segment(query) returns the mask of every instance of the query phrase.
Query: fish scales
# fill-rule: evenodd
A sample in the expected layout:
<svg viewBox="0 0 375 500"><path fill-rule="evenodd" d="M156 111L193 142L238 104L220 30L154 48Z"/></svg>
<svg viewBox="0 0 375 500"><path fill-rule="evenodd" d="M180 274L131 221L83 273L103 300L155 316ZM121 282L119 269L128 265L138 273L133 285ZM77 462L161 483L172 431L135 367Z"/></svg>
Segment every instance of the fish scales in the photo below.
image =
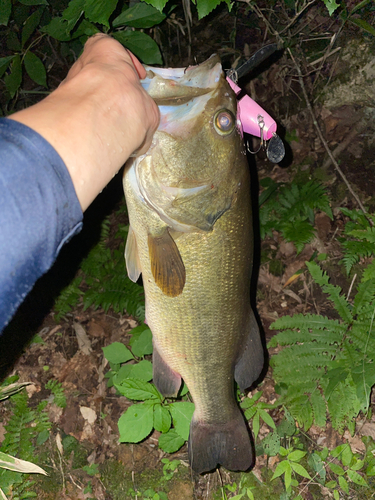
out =
<svg viewBox="0 0 375 500"><path fill-rule="evenodd" d="M254 459L249 432L235 400L234 377L243 390L257 380L263 365L263 352L258 329L250 304L250 287L253 242L249 171L241 138L235 126L222 136L214 130L213 117L220 116L227 127L227 117L236 116L236 101L215 61L208 60L196 69L219 74L215 87L211 76L206 98L203 90L193 91L193 99L204 99L203 108L188 126L185 122L181 131L175 123L170 131L158 130L155 135L155 144L143 158L130 162L125 169L124 186L131 228L127 244L126 256L129 274L134 280L142 273L146 299L146 318L153 334L154 352L154 382L163 395L172 396L178 392L182 378L187 385L195 404L189 439L189 458L193 469L200 473L211 470L220 464L231 470L246 470L253 464ZM220 110L227 110L223 117ZM153 192L155 182L158 189Z"/></svg>

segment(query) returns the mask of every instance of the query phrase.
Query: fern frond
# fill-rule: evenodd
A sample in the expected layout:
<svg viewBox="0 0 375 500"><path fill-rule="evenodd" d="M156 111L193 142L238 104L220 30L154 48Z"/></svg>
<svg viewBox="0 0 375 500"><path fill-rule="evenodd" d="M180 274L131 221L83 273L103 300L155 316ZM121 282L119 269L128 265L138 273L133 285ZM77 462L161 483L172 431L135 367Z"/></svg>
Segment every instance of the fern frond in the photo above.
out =
<svg viewBox="0 0 375 500"><path fill-rule="evenodd" d="M362 278L362 282L364 282L370 280L375 280L375 260L373 260L365 269L363 272Z"/></svg>
<svg viewBox="0 0 375 500"><path fill-rule="evenodd" d="M310 397L310 403L312 407L313 417L314 415L314 420L317 426L324 428L326 424L326 419L327 407L326 402L319 389L317 387L316 390L311 392Z"/></svg>
<svg viewBox="0 0 375 500"><path fill-rule="evenodd" d="M348 275L352 267L355 263L359 262L360 259L369 257L374 254L375 249L373 244L367 241L346 240L341 242L344 249L345 254L342 260L344 264Z"/></svg>
<svg viewBox="0 0 375 500"><path fill-rule="evenodd" d="M288 403L288 409L301 428L308 430L311 426L313 422L313 410L308 394L304 394L292 399Z"/></svg>
<svg viewBox="0 0 375 500"><path fill-rule="evenodd" d="M329 298L334 304L336 309L340 315L343 320L349 323L353 320L352 315L350 311L350 305L347 301L345 295L340 295L342 290L339 286L329 284L329 278L327 274L321 270L321 268L314 262L306 262L307 267L315 282L321 286L324 292L328 294Z"/></svg>
<svg viewBox="0 0 375 500"><path fill-rule="evenodd" d="M367 305L371 302L375 300L375 279L369 279L359 284L358 288L357 293L354 299L353 315L359 314L362 308Z"/></svg>

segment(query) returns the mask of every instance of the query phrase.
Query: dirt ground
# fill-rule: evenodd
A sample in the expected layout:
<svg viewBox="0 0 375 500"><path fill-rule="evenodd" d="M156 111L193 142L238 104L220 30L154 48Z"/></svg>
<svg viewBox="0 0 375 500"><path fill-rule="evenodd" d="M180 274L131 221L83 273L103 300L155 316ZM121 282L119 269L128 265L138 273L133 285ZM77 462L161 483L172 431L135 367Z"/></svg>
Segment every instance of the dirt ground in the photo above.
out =
<svg viewBox="0 0 375 500"><path fill-rule="evenodd" d="M3 376L17 372L21 381L31 382L27 389L30 404L35 407L46 398L45 385L52 377L62 383L68 401L64 410L53 403L47 407L53 426L49 440L44 445L48 455L49 484L38 481L34 487L40 499L99 499L143 498L141 492L149 488L166 490L169 500L220 498L223 485L239 480L239 476L223 471L197 477L188 467L186 445L171 457L157 447L158 432L154 431L145 441L136 445L118 444L117 420L131 403L108 386L104 375L109 370L101 348L115 341L128 342L129 332L137 323L132 316L90 308L83 312L82 304L56 323L51 301L56 290L76 273L80 257L90 246L102 218L113 210L112 200L121 197L118 178L117 185L95 203L87 217L87 228L79 249L57 263L49 277L39 284L0 342L0 370ZM266 342L275 334L268 327L274 320L285 314L312 313L331 315L330 305L305 272L284 288L286 281L304 266L316 250L329 254L331 265L330 274L333 284L339 284L346 293L351 284L339 263L342 253L338 238L342 233L345 222L336 207L356 208L356 202L332 164L319 137L300 85L297 68L287 50L281 50L245 80L247 92L276 119L286 146L286 156L280 165L274 165L261 155L250 159L255 193L260 179L270 177L277 182L290 182L298 175L321 181L328 189L334 220L320 212L315 218L316 238L298 255L293 243L286 243L277 232L256 243L257 308ZM313 107L319 129L354 191L365 205L374 208L375 167L374 118L375 93L357 98L353 91L352 102L347 97L335 102L330 102L340 86L350 85L349 73L355 68L355 79L369 61L360 61L355 55L356 45L374 55L375 39L350 23L341 28L341 21L329 15L321 3L311 7L284 32L302 74L306 92ZM238 7L237 14L220 9L201 21L194 20L189 43L185 19L177 14L173 15L163 35L158 32L167 66L182 66L201 61L218 52L227 68L238 58L244 60L264 44L278 41L264 21L243 4ZM313 426L308 437L331 448L348 440L356 451L364 452L361 434L341 436L328 425L325 432ZM260 385L265 402L274 402L277 398L270 369ZM161 463L162 458L182 460L177 474L167 482ZM289 24L281 8L272 14L265 11L279 32ZM59 453L59 443L69 436L74 437L77 448L68 455ZM0 444L10 415L6 402L0 406ZM81 468L94 463L101 465L101 475L90 475ZM88 344L82 346L77 336L77 323L87 334ZM24 348L26 338L31 338L37 332L43 341ZM364 432L375 438L375 418L367 424ZM266 463L266 456L259 456L254 471L256 476ZM323 498L305 490L303 498ZM259 435L270 432L265 423ZM271 415L277 421L279 412L275 409ZM279 271L275 272L274 262L279 263ZM91 491L84 490L90 480ZM37 293L47 288L52 293ZM294 19L293 13L289 12L289 21ZM335 44L330 45L336 34Z"/></svg>

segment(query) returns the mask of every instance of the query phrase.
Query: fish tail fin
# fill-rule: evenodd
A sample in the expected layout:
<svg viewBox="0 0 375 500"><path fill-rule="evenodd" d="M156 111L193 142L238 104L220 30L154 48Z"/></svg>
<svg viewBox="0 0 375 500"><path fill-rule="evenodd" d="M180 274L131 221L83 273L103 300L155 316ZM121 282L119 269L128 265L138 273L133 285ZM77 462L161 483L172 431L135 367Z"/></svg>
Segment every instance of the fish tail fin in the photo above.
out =
<svg viewBox="0 0 375 500"><path fill-rule="evenodd" d="M198 421L193 418L190 427L190 432L188 445L189 459L192 469L198 473L208 472L216 468L219 464L232 471L245 471L254 465L255 456L249 430L239 409L234 418L228 422L223 424L211 423L213 424Z"/></svg>

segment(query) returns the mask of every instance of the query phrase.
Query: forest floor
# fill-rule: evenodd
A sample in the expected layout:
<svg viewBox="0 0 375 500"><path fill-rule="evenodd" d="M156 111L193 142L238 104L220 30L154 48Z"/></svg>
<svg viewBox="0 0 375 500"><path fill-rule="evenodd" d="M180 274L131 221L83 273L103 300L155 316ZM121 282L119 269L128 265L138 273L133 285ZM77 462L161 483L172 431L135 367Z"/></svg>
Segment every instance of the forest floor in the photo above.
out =
<svg viewBox="0 0 375 500"><path fill-rule="evenodd" d="M172 456L161 451L157 445L159 432L155 431L140 444L119 444L118 418L132 403L107 386L105 374L109 369L101 348L115 341L128 343L129 331L138 324L134 317L108 310L89 308L84 310L81 303L57 322L48 300L42 304L43 314L36 311L40 306L41 298L31 301L34 318L29 319L30 305L14 323L0 346L2 375L16 373L21 381L32 383L26 388L30 406L34 408L51 394L44 386L52 377L62 383L66 399L65 409L51 402L47 406L49 418L53 425L49 439L35 453L39 456L38 463L48 471L49 478L37 479L32 488L40 499L97 499L158 498L145 491L165 492L169 500L224 498L232 495L226 485L244 483L243 476L222 470L200 476L192 473L188 465L186 445ZM250 159L254 177L287 183L297 180L318 180L326 187L334 217L332 221L323 211L315 215L316 237L298 254L294 242L286 242L276 230L256 244L257 308L266 343L276 333L268 328L272 322L285 314L312 313L333 317L331 304L306 271L305 263L317 252L329 255L327 270L332 283L342 286L343 293L347 294L355 278L347 276L340 261L343 255L339 239L343 232L345 219L338 207L357 208L356 202L328 157L326 149L320 140L301 87L296 66L286 49L257 69L246 87L247 92L276 119L287 150L285 159L278 165L271 164L262 154ZM341 29L341 21L329 15L322 4L309 9L285 31L295 60L304 77L303 81L320 130L331 151L342 145L335 157L352 188L366 207L374 208L375 166L374 115L375 93L358 96L355 91L343 94L334 100L339 85L361 85L353 82L367 62L357 56L371 53L374 60L374 38L348 23ZM236 14L221 10L200 21L195 20L191 29L191 44L179 29L186 21L175 16L168 26L169 33L162 39L167 66L183 66L204 60L217 51L228 68L238 56L244 60L264 44L277 41L259 17L245 9L245 4ZM328 423L324 430L313 425L305 438L331 448L348 441L353 451L364 453L363 434L375 438L375 416L352 436L347 432L341 435ZM94 238L87 236L89 230L97 234L101 219L113 210L112 198L104 193L87 216L87 227L83 246L87 248ZM273 404L278 397L270 368L255 391L262 390L262 401ZM330 491L300 483L302 499L333 498ZM41 342L33 342L19 354L14 347L24 334L20 329L26 322L31 335L37 333ZM264 480L263 467L275 469L276 461L260 455L252 472L262 484ZM12 413L12 404L8 401L0 405L0 444ZM54 269L55 276L76 274L79 257L75 255L75 261ZM282 498L282 482L279 486L259 494L254 498ZM164 458L181 461L174 474L165 465ZM281 10L273 15L285 26L289 23ZM85 330L85 343L77 337L77 324ZM270 432L270 428L264 422L259 433L260 438ZM269 410L276 423L280 417L280 409ZM99 468L92 471L83 467L97 463ZM353 490L348 498L362 498ZM115 226L119 222L113 212L111 220ZM300 270L300 274L287 285L287 281ZM117 178L116 197L121 188ZM268 351L271 357L279 348ZM351 82L348 76L355 67ZM110 245L117 246L114 237Z"/></svg>

